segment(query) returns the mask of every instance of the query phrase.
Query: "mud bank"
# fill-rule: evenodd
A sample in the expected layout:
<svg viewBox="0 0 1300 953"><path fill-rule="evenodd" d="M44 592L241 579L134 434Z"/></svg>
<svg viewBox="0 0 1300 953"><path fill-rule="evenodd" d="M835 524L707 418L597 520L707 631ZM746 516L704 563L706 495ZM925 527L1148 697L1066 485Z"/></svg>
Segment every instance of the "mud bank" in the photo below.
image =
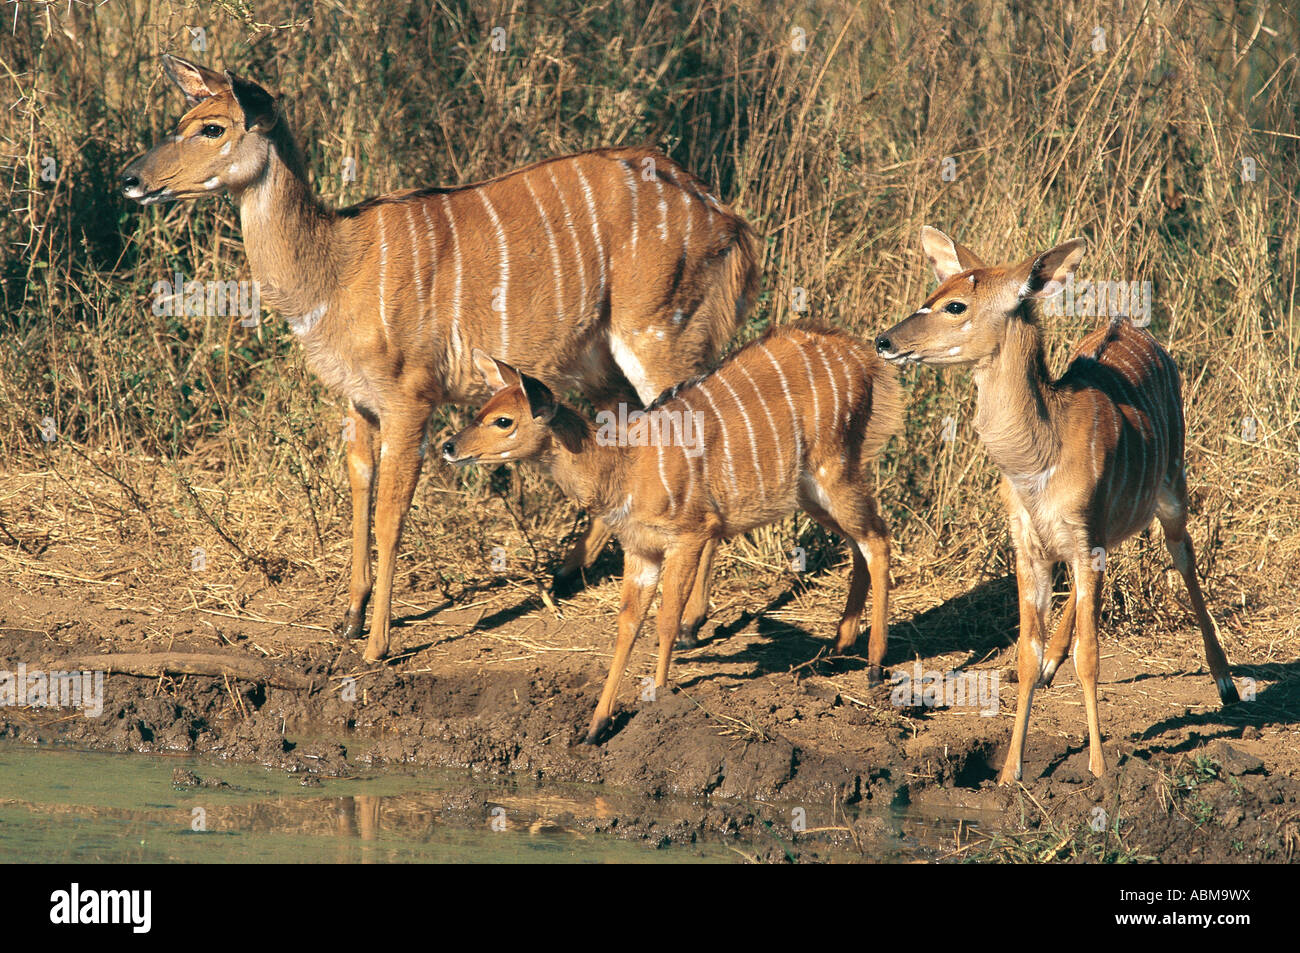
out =
<svg viewBox="0 0 1300 953"><path fill-rule="evenodd" d="M404 656L374 667L360 660L360 645L268 627L192 625L183 616L165 619L165 642L132 612L90 608L71 598L14 599L0 615L0 670L92 668L108 669L98 717L60 708L0 707L0 736L121 751L198 753L271 766L306 778L355 776L380 766L453 767L526 781L597 783L625 796L618 811L570 821L654 844L774 832L753 855L757 860L814 860L881 836L885 809L910 805L928 816L984 818L974 829L959 829L949 849L918 848L917 856L940 859L1228 861L1287 861L1300 849L1300 788L1289 716L1278 705L1280 687L1260 684L1262 700L1221 711L1196 663L1133 691L1128 682L1143 675L1122 653L1107 659L1102 711L1112 773L1099 781L1089 775L1079 694L1070 670L1036 699L1023 786L1000 788L993 783L1005 746L1015 701L1006 652L968 670L999 675L1000 710L900 704L890 685L868 687L862 659L815 660L824 643L787 620L775 638L771 620L741 614L709 627L704 645L675 659L673 688L652 698L637 685L651 653L642 646L622 690L614 722L598 746L580 743L606 668L604 615L559 618L541 608L484 624L484 612L449 609L439 614L439 638L405 639ZM234 674L165 674L145 677L112 671L112 655L166 652L167 660L188 653L228 660ZM665 794L692 799L693 809L666 817L655 805Z"/></svg>

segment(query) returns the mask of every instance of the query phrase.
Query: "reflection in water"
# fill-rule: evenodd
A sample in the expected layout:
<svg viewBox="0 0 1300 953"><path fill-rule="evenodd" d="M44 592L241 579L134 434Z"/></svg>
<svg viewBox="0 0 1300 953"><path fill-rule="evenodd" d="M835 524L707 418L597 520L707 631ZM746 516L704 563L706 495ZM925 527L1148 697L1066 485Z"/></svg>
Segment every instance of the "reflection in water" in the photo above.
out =
<svg viewBox="0 0 1300 953"><path fill-rule="evenodd" d="M375 863L372 853L365 849L365 843L374 841L379 827L380 806L382 798L374 795L358 795L338 799L339 834L348 841L353 841L359 838L363 843L360 863ZM340 845L339 862L345 862L353 858L347 856L348 844Z"/></svg>
<svg viewBox="0 0 1300 953"><path fill-rule="evenodd" d="M651 850L642 843L580 832L580 821L613 817L615 810L606 797L574 785L572 796L550 789L527 793L507 784L492 785L456 772L380 772L363 779L301 779L268 769L182 757L113 754L27 746L0 742L0 862L310 862L732 862L739 858L719 842ZM665 814L685 813L691 805L664 802Z"/></svg>
<svg viewBox="0 0 1300 953"><path fill-rule="evenodd" d="M751 842L698 835L702 804L691 799L647 798L585 786L488 783L460 772L378 772L366 778L304 779L269 769L183 757L111 754L0 743L0 862L271 862L294 863L489 862L734 862L791 844L788 806L750 804L758 819ZM799 838L826 860L908 860L918 856L918 845L957 854L975 816L938 817L887 813L861 816L863 822L836 847ZM594 831L623 818L648 819L658 831L698 832L696 837L678 837L664 850L662 836L625 840ZM812 807L807 830L845 831L843 813L818 820Z"/></svg>

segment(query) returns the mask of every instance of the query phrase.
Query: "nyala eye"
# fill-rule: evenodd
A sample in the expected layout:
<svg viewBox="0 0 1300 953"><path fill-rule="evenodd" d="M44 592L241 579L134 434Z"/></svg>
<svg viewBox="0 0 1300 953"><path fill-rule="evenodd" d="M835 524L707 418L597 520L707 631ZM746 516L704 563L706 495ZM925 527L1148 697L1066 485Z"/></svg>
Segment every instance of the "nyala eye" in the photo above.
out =
<svg viewBox="0 0 1300 953"><path fill-rule="evenodd" d="M224 132L224 127L218 124L209 123L202 126L201 133L204 137L211 138L218 138L222 136Z"/></svg>
<svg viewBox="0 0 1300 953"><path fill-rule="evenodd" d="M957 301L949 302L944 309L947 313L954 314L961 314L966 310L967 306L963 302Z"/></svg>
<svg viewBox="0 0 1300 953"><path fill-rule="evenodd" d="M501 429L508 429L512 424L512 419L503 416L496 418L493 425Z"/></svg>

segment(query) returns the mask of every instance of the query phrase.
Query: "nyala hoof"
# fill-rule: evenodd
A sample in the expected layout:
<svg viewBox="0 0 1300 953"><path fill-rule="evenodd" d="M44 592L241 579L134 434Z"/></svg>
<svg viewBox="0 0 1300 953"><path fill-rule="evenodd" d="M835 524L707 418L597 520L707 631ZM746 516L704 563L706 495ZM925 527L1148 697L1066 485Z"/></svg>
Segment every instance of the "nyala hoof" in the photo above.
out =
<svg viewBox="0 0 1300 953"><path fill-rule="evenodd" d="M704 622L703 618L693 624L681 626L676 640L675 647L682 650L698 647L701 643L698 637L698 633Z"/></svg>
<svg viewBox="0 0 1300 953"><path fill-rule="evenodd" d="M1044 688L1050 688L1058 668L1057 662L1046 662L1042 668L1037 683L1037 687Z"/></svg>
<svg viewBox="0 0 1300 953"><path fill-rule="evenodd" d="M583 744L592 745L597 745L601 735L610 723L610 719L606 718L599 721L593 721L589 728L587 733L583 740Z"/></svg>
<svg viewBox="0 0 1300 953"><path fill-rule="evenodd" d="M554 574L551 590L551 594L560 599L567 599L574 595L585 587L585 580L580 569L571 570L561 569Z"/></svg>
<svg viewBox="0 0 1300 953"><path fill-rule="evenodd" d="M1222 704L1227 705L1235 704L1240 702L1240 697L1233 681L1230 676L1220 680L1216 680L1216 683Z"/></svg>
<svg viewBox="0 0 1300 953"><path fill-rule="evenodd" d="M875 665L869 667L868 676L868 687L874 687L881 685L884 682L882 666Z"/></svg>
<svg viewBox="0 0 1300 953"><path fill-rule="evenodd" d="M363 595L357 608L351 606L346 610L343 619L336 624L333 629L334 634L340 638L352 640L362 638L364 631L365 618L371 594L368 592Z"/></svg>
<svg viewBox="0 0 1300 953"><path fill-rule="evenodd" d="M364 633L364 626L363 619L355 617L352 613L349 613L333 627L333 634L341 639L352 640L361 638Z"/></svg>

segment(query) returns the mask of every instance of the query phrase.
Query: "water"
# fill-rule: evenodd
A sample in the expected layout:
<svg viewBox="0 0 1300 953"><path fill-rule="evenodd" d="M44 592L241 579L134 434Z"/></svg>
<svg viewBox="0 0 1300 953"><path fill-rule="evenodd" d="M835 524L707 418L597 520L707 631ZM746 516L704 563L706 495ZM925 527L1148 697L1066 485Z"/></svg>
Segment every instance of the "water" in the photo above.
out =
<svg viewBox="0 0 1300 953"><path fill-rule="evenodd" d="M150 863L223 862L314 863L354 862L531 863L738 863L753 855L754 843L721 840L663 846L580 830L576 820L647 814L647 805L664 824L699 815L698 802L612 794L595 786L491 783L457 771L377 771L356 779L321 779L319 785L303 786L301 778L274 770L195 757L106 753L0 742L0 862ZM953 832L972 818L926 818L893 814L882 842L849 852L818 849L827 858L845 860L907 860L925 844L952 845ZM226 782L225 788L176 785L176 770ZM755 836L769 849L790 839L778 823ZM789 817L777 805L763 805L760 817Z"/></svg>

